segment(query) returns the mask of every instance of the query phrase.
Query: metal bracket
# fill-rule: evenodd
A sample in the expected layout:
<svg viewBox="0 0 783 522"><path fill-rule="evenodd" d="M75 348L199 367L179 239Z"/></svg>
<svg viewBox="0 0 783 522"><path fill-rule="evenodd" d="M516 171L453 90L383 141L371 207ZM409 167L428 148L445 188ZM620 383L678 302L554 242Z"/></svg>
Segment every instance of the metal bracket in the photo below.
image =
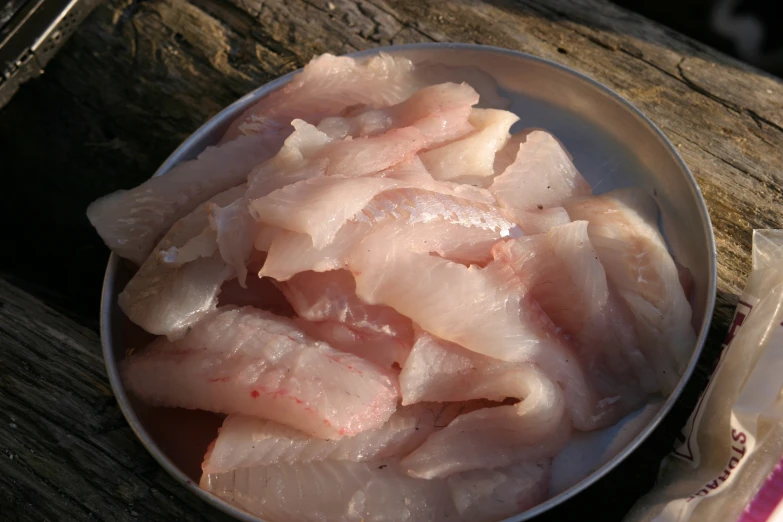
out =
<svg viewBox="0 0 783 522"><path fill-rule="evenodd" d="M75 31L88 15L98 4L100 0L72 0L59 13L31 46L23 51L20 56L1 71L0 80L0 108L7 104L23 83L42 74L46 65L54 56Z"/></svg>

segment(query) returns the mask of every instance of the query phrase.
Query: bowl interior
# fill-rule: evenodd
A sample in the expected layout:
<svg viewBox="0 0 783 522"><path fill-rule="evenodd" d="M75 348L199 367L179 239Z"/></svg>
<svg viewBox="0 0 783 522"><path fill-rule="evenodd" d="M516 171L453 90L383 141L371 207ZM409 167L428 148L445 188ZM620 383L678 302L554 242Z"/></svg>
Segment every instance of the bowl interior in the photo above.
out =
<svg viewBox="0 0 783 522"><path fill-rule="evenodd" d="M446 44L419 44L380 49L385 52L404 54L416 62L424 61L479 68L496 79L504 93L514 103L510 109L521 118L516 128L539 127L548 130L565 144L577 167L598 193L626 186L640 186L655 196L661 208L661 226L675 259L690 269L694 279L693 324L699 334L689 366L679 385L642 432L610 461L581 482L513 520L528 519L580 491L599 478L637 446L654 428L671 407L693 369L708 328L715 297L716 271L714 243L707 210L694 179L671 145L654 125L621 98L596 82L564 67L517 52L472 45ZM113 254L106 275L102 307L102 337L108 373L119 403L129 422L149 451L172 475L205 499L242 520L257 520L198 488L201 461L208 444L215 436L222 418L218 415L201 412L150 407L140 403L124 391L116 367L130 348L140 345L150 337L129 322L117 306L117 296L131 275L130 270ZM207 146L216 142L233 118L256 100L290 80L291 75L287 75L243 97L208 122L180 146L155 174L163 174L179 162L195 157ZM356 55L376 53L378 49Z"/></svg>

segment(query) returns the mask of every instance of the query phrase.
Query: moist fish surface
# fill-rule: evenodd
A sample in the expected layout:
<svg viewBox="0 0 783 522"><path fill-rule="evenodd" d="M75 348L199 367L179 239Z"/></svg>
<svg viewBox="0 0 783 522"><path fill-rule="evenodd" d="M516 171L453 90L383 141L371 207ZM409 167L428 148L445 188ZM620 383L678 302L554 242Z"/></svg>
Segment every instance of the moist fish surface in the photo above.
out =
<svg viewBox="0 0 783 522"><path fill-rule="evenodd" d="M681 284L678 269L668 250L658 227L658 208L654 200L640 188L627 188L616 190L594 198L583 199L567 203L566 208L571 218L588 221L588 234L609 279L630 311L641 343L640 348L655 371L661 391L667 394L674 389L691 355L696 339L691 323L692 310Z"/></svg>
<svg viewBox="0 0 783 522"><path fill-rule="evenodd" d="M598 391L615 405L617 418L635 409L646 399L646 394L659 391L651 364L640 350L640 343L629 311L607 280L606 274L588 235L588 222L577 221L566 225L552 228L547 233L509 240L497 245L494 250L507 261L554 324L563 330Z"/></svg>
<svg viewBox="0 0 783 522"><path fill-rule="evenodd" d="M492 109L473 109L469 121L475 130L463 138L420 154L421 160L434 178L438 180L446 180L471 181L484 185L486 178L491 178L494 174L495 155L505 144L509 137L509 129L520 118L511 112Z"/></svg>
<svg viewBox="0 0 783 522"><path fill-rule="evenodd" d="M285 282L279 283L280 288L301 319L297 324L313 337L324 341L337 349L355 354L388 368L395 363L402 365L413 343L413 326L411 320L389 307L370 305L361 301L356 295L354 277L347 270L334 270L321 273L308 271L302 272Z"/></svg>
<svg viewBox="0 0 783 522"><path fill-rule="evenodd" d="M315 248L309 235L287 232L278 233L270 248L267 260L260 274L284 281L296 274L307 270L324 271L345 268L349 257L367 235L382 230L407 250L426 253L434 252L443 257L466 262L485 263L491 259L490 247L498 240L509 235L514 225L503 217L497 208L483 203L426 190L401 188L382 192L340 228L333 241L321 249Z"/></svg>
<svg viewBox="0 0 783 522"><path fill-rule="evenodd" d="M482 399L501 401L511 398L520 400L517 404L480 409L457 417L446 428L430 435L424 443L401 461L402 469L413 476L430 479L470 470L495 468L552 457L565 445L570 435L571 427L562 390L535 365L508 363L483 356L421 332L399 378L405 404L418 400L455 401Z"/></svg>
<svg viewBox="0 0 783 522"><path fill-rule="evenodd" d="M300 463L323 460L373 461L405 455L420 445L432 432L444 427L462 411L463 405L459 403L422 403L401 407L379 428L367 430L352 436L333 440L320 439L276 422L243 415L230 415L224 421L218 436L206 454L203 467L205 473L221 473L247 467Z"/></svg>
<svg viewBox="0 0 783 522"><path fill-rule="evenodd" d="M255 238L259 232L259 226L249 209L250 203L294 182L322 176L358 178L371 175L413 158L419 150L438 143L445 137L455 137L471 129L467 121L471 108L478 100L478 95L467 85L445 84L437 94L442 97L446 92L451 94L448 104L428 103L426 96L422 97L413 116L398 119L399 127L393 127L380 134L357 138L333 139L306 122L295 119L295 132L286 141L280 152L270 160L254 169L250 176L248 190L245 196L228 207L215 211L215 221L221 255L237 272L240 283L244 283L246 274L245 265L252 252ZM443 124L447 115L448 125Z"/></svg>
<svg viewBox="0 0 783 522"><path fill-rule="evenodd" d="M222 138L222 143L246 134L277 135L293 119L303 119L314 124L329 116L337 116L348 108L359 105L376 109L400 103L424 87L445 82L466 81L480 93L485 104L498 108L504 108L509 102L499 95L495 81L480 70L470 67L450 67L439 64L415 64L407 58L381 53L369 58L337 57L327 53L313 59L288 84L266 96L247 109L232 124Z"/></svg>
<svg viewBox="0 0 783 522"><path fill-rule="evenodd" d="M184 217L213 196L245 182L252 168L269 159L282 143L282 138L274 136L264 138L253 136L222 145L205 149L196 159L180 163L163 175L153 177L135 188L106 195L90 204L86 215L107 246L118 255L140 265L148 256L158 241L176 221Z"/></svg>
<svg viewBox="0 0 783 522"><path fill-rule="evenodd" d="M596 415L596 408L614 411L610 400L599 404L600 398L562 332L549 318L507 261L501 257L490 262L486 267L468 266L442 258L394 248L394 238L378 233L367 237L351 258L349 266L355 277L358 296L366 302L390 306L430 333L474 352L505 361L535 363L564 389L572 421L577 429L588 430L603 427L615 417L611 415ZM451 303L472 303L455 311Z"/></svg>
<svg viewBox="0 0 783 522"><path fill-rule="evenodd" d="M524 136L524 140L520 145L514 161L498 176L493 181L489 188L500 204L504 208L513 216L517 216L519 221L525 221L526 212L554 207L562 207L565 202L576 197L591 195L592 191L590 186L577 170L568 154L557 139L545 131L534 130Z"/></svg>
<svg viewBox="0 0 783 522"><path fill-rule="evenodd" d="M325 522L426 522L435 521L494 522L522 511L540 498L548 473L548 465L523 464L494 470L478 470L442 479L425 480L410 477L401 471L396 460L360 462L324 460L292 465L261 466L241 469L226 473L202 475L200 486L233 504L272 522L302 521Z"/></svg>
<svg viewBox="0 0 783 522"><path fill-rule="evenodd" d="M339 116L327 118L320 121L317 128L334 139L365 137L380 134L394 128L415 127L428 138L428 148L461 137L472 131L471 107L479 102L479 94L467 83L444 83L423 88L401 103L378 109L366 108L355 108Z"/></svg>
<svg viewBox="0 0 783 522"><path fill-rule="evenodd" d="M186 264L180 265L166 263L164 252L184 245L209 227L206 205L202 205L176 223L158 244L131 279L118 297L119 306L131 321L153 334L164 335L174 338L181 336L186 330L204 315L216 307L221 286L233 273L219 255L198 258ZM241 185L228 190L214 197L211 202L217 204L227 204L237 199L244 193L245 187Z"/></svg>
<svg viewBox="0 0 783 522"><path fill-rule="evenodd" d="M394 412L399 395L396 380L390 373L354 355L341 352L308 337L290 319L252 308L222 307L200 321L182 338L172 343L161 337L144 349L133 354L123 362L122 371L125 384L134 393L149 403L164 406L194 408L210 411L257 416L282 423L318 437L337 438L381 426Z"/></svg>

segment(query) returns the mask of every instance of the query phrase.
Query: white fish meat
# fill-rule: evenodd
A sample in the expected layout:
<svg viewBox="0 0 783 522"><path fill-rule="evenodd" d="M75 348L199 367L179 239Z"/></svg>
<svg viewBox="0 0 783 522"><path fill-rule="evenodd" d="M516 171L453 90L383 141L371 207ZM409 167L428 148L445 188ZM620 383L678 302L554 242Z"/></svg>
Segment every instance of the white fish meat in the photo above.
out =
<svg viewBox="0 0 783 522"><path fill-rule="evenodd" d="M503 96L495 79L478 67L470 66L454 66L424 61L416 64L415 74L417 81L425 85L434 85L446 82L457 83L467 83L480 94L480 100L478 106L482 108L501 109L508 109L511 105L511 100Z"/></svg>
<svg viewBox="0 0 783 522"><path fill-rule="evenodd" d="M278 285L303 321L299 322L300 327L313 337L324 341L335 348L355 354L388 368L395 363L401 365L405 360L413 343L413 326L410 320L388 307L365 304L356 296L354 279L350 272L341 269L320 273L308 271L299 273L289 280Z"/></svg>
<svg viewBox="0 0 783 522"><path fill-rule="evenodd" d="M224 421L217 438L210 446L202 466L205 473L222 473L242 468L280 464L293 464L324 460L373 461L406 455L416 448L434 431L441 429L461 413L462 404L421 403L400 408L379 428L362 431L355 435L334 440L328 440L312 437L300 431L275 422L245 415L230 415Z"/></svg>
<svg viewBox="0 0 783 522"><path fill-rule="evenodd" d="M453 475L446 479L455 506L462 519L470 521L485 520L493 522L525 511L546 500L549 488L551 463L547 460L536 462L524 463L504 468L475 470Z"/></svg>
<svg viewBox="0 0 783 522"><path fill-rule="evenodd" d="M509 129L520 118L511 112L492 109L473 109L469 121L475 130L465 137L434 149L421 153L420 158L434 179L460 181L473 178L487 178L491 179L494 174L494 165L496 152L504 146L509 137Z"/></svg>
<svg viewBox="0 0 783 522"><path fill-rule="evenodd" d="M626 306L610 287L603 267L588 235L588 222L576 221L567 225L552 228L545 234L524 237L507 241L494 247L496 254L506 260L543 310L564 333L582 362L597 390L615 406L612 423L644 402L647 394L659 391L652 365L640 350L640 341L634 328L633 320Z"/></svg>
<svg viewBox="0 0 783 522"><path fill-rule="evenodd" d="M300 464L252 467L221 474L203 474L200 484L202 488L247 511L272 522L422 522L459 520L446 481L431 481L412 478L403 473L393 460L368 462L324 460Z"/></svg>
<svg viewBox="0 0 783 522"><path fill-rule="evenodd" d="M87 210L87 216L107 246L118 255L140 265L148 256L157 242L175 222L189 214L197 207L217 194L245 182L252 168L270 158L282 143L282 137L274 136L266 137L252 136L214 147L207 147L196 159L180 163L163 175L153 177L135 188L106 195L90 204Z"/></svg>
<svg viewBox="0 0 783 522"><path fill-rule="evenodd" d="M315 124L324 117L338 114L347 107L358 104L385 106L400 102L408 97L421 86L411 79L414 66L409 59L381 53L365 60L323 54L313 59L289 83L267 95L244 111L232 124L222 138L223 143L248 134L277 134L293 119L303 119Z"/></svg>
<svg viewBox="0 0 783 522"><path fill-rule="evenodd" d="M403 364L407 357L411 347L411 342L403 342L383 333L353 328L344 323L337 321L310 321L299 318L295 318L297 325L312 338L322 341L340 351L354 354L383 368L397 368Z"/></svg>
<svg viewBox="0 0 783 522"><path fill-rule="evenodd" d="M505 100L497 94L497 85L486 74L467 68L422 67L417 76L411 74L415 66L407 59L382 54L366 60L324 55L315 59L289 84L259 101L233 122L218 146L207 148L197 159L179 164L163 176L154 177L137 187L105 196L92 203L87 211L88 217L108 247L122 257L141 265L159 239L173 223L216 194L245 181L253 167L269 159L293 130L291 122L298 119L318 123L324 116L338 114L347 107L360 103L381 107L401 102L416 92L420 87L445 82L470 80L485 99L497 106L505 106Z"/></svg>
<svg viewBox="0 0 783 522"><path fill-rule="evenodd" d="M283 282L299 272L308 270L323 271L345 268L349 256L369 233L382 229L405 249L416 252L434 252L443 257L471 263L487 263L491 258L490 247L502 237L507 237L514 225L503 217L497 208L486 204L426 190L402 188L381 192L364 209L343 225L336 235L334 241L321 249L315 248L309 235L283 231L276 236L270 248L268 258L260 273Z"/></svg>
<svg viewBox="0 0 783 522"><path fill-rule="evenodd" d="M520 145L525 142L527 136L536 131L548 132L544 129L536 128L525 128L514 134L507 140L505 145L496 153L494 167L495 175L500 175L513 163L517 156L519 151ZM563 151L571 162L573 162L573 157L557 138L552 136L555 139L560 143Z"/></svg>
<svg viewBox="0 0 783 522"><path fill-rule="evenodd" d="M508 215L509 219L517 224L526 235L530 235L543 234L554 227L566 225L572 221L564 207L552 207L548 209L524 211L517 211L512 214Z"/></svg>
<svg viewBox="0 0 783 522"><path fill-rule="evenodd" d="M260 227L249 213L249 199L261 197L277 189L304 179L320 176L324 174L328 163L327 159L316 160L314 156L333 140L313 127L302 120L296 120L291 123L295 130L287 139L275 156L255 168L249 176L248 189L244 196L227 206L211 206L210 211L210 225L216 232L220 255L227 264L235 270L240 284L244 287L247 273L246 266L252 255L254 243L264 227Z"/></svg>
<svg viewBox="0 0 783 522"><path fill-rule="evenodd" d="M232 276L232 272L219 255L201 257L189 263L180 265L165 263L165 252L186 244L208 227L207 205L201 205L190 214L177 221L157 245L128 283L118 297L119 306L131 321L153 334L164 335L174 338L180 336L193 324L205 314L215 309L221 285ZM245 185L239 185L216 196L210 201L216 204L227 204L239 198L244 193Z"/></svg>
<svg viewBox="0 0 783 522"><path fill-rule="evenodd" d="M520 513L542 498L541 490L546 490L548 479L548 466L544 462L540 466L525 464L494 470L479 470L443 479L426 480L413 478L403 473L395 461L358 462L326 460L293 465L260 466L240 469L227 473L203 474L200 483L202 488L247 511L272 522L302 521L309 522L496 522L500 519Z"/></svg>
<svg viewBox="0 0 783 522"><path fill-rule="evenodd" d="M396 379L391 374L356 356L337 351L325 344L309 338L289 319L249 307L241 308L225 307L200 320L184 338L172 342L160 337L145 349L133 354L123 362L122 371L126 387L151 404L257 416L282 423L318 437L337 438L381 426L394 412L399 394Z"/></svg>
<svg viewBox="0 0 783 522"><path fill-rule="evenodd" d="M589 196L592 192L590 187L575 167L568 154L557 139L545 131L534 130L526 135L518 150L516 157L503 173L495 178L489 189L497 199L499 203L513 215L519 211L527 211L562 206L564 202L576 197Z"/></svg>
<svg viewBox="0 0 783 522"><path fill-rule="evenodd" d="M598 403L600 398L588 379L577 357L569 347L559 328L554 324L505 260L496 258L483 268L474 265L468 266L437 257L397 248L392 235L377 232L366 238L354 252L349 261L349 267L355 277L358 296L367 303L388 305L411 319L424 330L475 352L506 361L535 363L564 388L570 415L575 428L587 431L604 426L613 416L602 414L603 410L615 411L610 401ZM451 303L472 303L456 312Z"/></svg>
<svg viewBox="0 0 783 522"><path fill-rule="evenodd" d="M423 88L401 103L378 109L352 110L347 114L323 119L316 127L334 139L343 139L347 137L366 137L381 134L393 128L415 127L427 137L429 148L460 138L474 130L470 117L472 113L471 107L479 102L479 94L467 84L444 83Z"/></svg>
<svg viewBox="0 0 783 522"><path fill-rule="evenodd" d="M571 218L589 221L588 234L609 279L630 310L641 343L640 348L656 372L661 391L667 395L675 387L692 353L696 338L691 323L692 311L681 284L677 267L668 250L658 227L658 208L654 200L640 188L618 189L601 196L567 203L566 208Z"/></svg>
<svg viewBox="0 0 783 522"><path fill-rule="evenodd" d="M377 175L394 179L408 183L412 186L420 189L461 198L496 207L497 202L493 195L486 189L470 185L447 181L436 181L431 175L418 156L410 161L401 163Z"/></svg>
<svg viewBox="0 0 783 522"><path fill-rule="evenodd" d="M378 231L364 239L349 260L349 268L354 274L358 296L365 302L390 306L433 334L477 352L503 360L526 361L543 346L548 344L546 338L556 336L555 328L535 302L527 296L527 292L511 269L501 263L491 262L485 269L474 265L468 266L424 253L396 247L396 229ZM463 314L453 312L453 303L471 303L470 309L465 308Z"/></svg>
<svg viewBox="0 0 783 522"><path fill-rule="evenodd" d="M250 306L267 311L279 316L292 317L296 315L294 310L275 282L269 278L260 278L253 274L248 277L245 289L241 286L236 278L227 281L221 286L217 306L233 305L240 307ZM249 266L252 272L255 266L260 268L260 264L252 261Z"/></svg>
<svg viewBox="0 0 783 522"><path fill-rule="evenodd" d="M250 203L250 213L258 222L279 227L290 231L310 235L314 248L321 248L334 241L335 236L345 222L363 209L376 196L384 191L400 187L406 187L410 184L395 179L378 177L350 178L323 177L305 180L286 186Z"/></svg>
<svg viewBox="0 0 783 522"><path fill-rule="evenodd" d="M338 321L359 329L386 334L412 344L413 340L412 322L391 308L384 306L371 305L362 301L355 293L355 282L352 274L345 270L338 270L321 273L311 272L302 272L285 282L278 285L300 317L312 321Z"/></svg>
<svg viewBox="0 0 783 522"><path fill-rule="evenodd" d="M500 402L510 397L521 401L516 404L482 409L459 416L444 429L430 435L424 443L401 461L402 468L412 476L430 479L476 469L489 469L552 457L565 445L570 435L571 427L562 390L534 365L509 363L480 355L450 343L446 343L425 333L421 333L401 374L400 380L404 404L413 400L460 401L482 398Z"/></svg>
<svg viewBox="0 0 783 522"><path fill-rule="evenodd" d="M423 64L416 66L407 58L380 53L374 57L359 59L324 54L313 59L288 84L266 96L250 107L234 121L222 139L223 143L245 134L275 135L283 131L291 120L300 119L316 124L326 117L339 115L348 108L358 105L376 109L402 102L425 86L449 82L459 83L467 82L480 93L484 106L505 108L509 101L501 96L493 79L478 69L469 67L449 67L438 64Z"/></svg>
<svg viewBox="0 0 783 522"><path fill-rule="evenodd" d="M478 95L467 85L447 84L433 87L435 92L412 98L414 106L395 122L402 127L394 127L381 134L353 139L333 140L316 128L301 121L294 121L296 130L286 141L280 152L273 158L252 171L246 196L229 207L216 212L214 220L218 234L218 242L223 259L237 271L240 283L244 283L246 273L244 265L252 252L253 244L259 228L250 215L248 208L251 202L296 181L322 176L330 176L358 178L376 173L413 158L419 150L437 143L445 137L452 138L469 131L470 126L467 122L471 107L478 99ZM444 104L432 102L433 95L450 101ZM257 214L262 203L253 208Z"/></svg>

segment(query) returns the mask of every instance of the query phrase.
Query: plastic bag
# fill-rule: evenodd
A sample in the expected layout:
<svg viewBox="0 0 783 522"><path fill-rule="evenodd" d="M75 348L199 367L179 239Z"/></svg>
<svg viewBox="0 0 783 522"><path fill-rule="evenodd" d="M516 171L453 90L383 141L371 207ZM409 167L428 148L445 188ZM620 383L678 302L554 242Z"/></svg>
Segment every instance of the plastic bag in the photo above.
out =
<svg viewBox="0 0 783 522"><path fill-rule="evenodd" d="M783 494L783 357L783 230L755 230L753 238L753 269L737 307L721 358L710 382L683 430L681 443L663 462L659 479L652 491L640 499L625 518L625 522L698 522L783 520L783 507L774 514Z"/></svg>

